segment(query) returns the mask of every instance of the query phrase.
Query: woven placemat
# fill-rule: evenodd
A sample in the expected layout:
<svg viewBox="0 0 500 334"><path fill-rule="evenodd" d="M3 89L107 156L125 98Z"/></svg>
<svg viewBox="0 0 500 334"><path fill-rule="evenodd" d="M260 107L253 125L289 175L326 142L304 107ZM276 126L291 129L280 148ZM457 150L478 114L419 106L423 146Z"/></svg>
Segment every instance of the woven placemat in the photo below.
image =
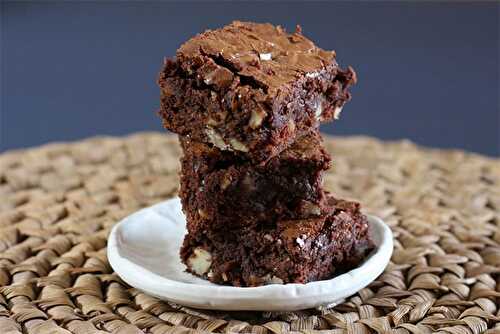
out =
<svg viewBox="0 0 500 334"><path fill-rule="evenodd" d="M0 154L0 333L200 333L213 332L236 333L485 333L500 333L500 161L462 152L422 149L409 142L386 143L364 137L325 139L327 147L334 155L334 167L326 177L325 186L339 196L360 200L366 211L382 217L391 227L395 236L395 251L389 266L377 280L341 305L330 308L297 312L218 312L197 310L163 302L127 286L113 272L106 259L106 239L111 227L123 217L141 208L174 196L178 186L179 148L175 137L156 133L143 133L124 138L94 138L71 144L53 144L33 149Z"/></svg>

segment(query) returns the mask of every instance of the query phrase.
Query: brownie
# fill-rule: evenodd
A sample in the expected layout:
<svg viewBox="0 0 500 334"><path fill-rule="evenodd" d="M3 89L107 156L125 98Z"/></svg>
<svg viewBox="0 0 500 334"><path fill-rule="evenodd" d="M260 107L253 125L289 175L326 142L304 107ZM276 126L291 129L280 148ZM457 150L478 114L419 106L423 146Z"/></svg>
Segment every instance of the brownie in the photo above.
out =
<svg viewBox="0 0 500 334"><path fill-rule="evenodd" d="M180 139L184 154L181 160L180 191L179 193L190 230L213 228L217 226L240 226L271 223L278 219L321 216L326 197L322 189L322 172L329 168L331 158L323 147L321 138L317 132L312 132L300 138L289 148L263 165L256 165L229 151L222 151L210 145L197 142L185 137Z"/></svg>
<svg viewBox="0 0 500 334"><path fill-rule="evenodd" d="M294 33L288 33L279 26L237 21L220 29L207 31L192 38L178 49L175 59L166 59L158 80L161 91L161 105L159 113L166 128L182 136L189 136L193 140L211 144L222 150L227 150L250 159L255 163L262 163L277 155L288 147L298 138L310 131L318 128L319 123L337 118L343 106L350 98L349 87L357 80L353 68L341 69L337 63L335 52L322 50L302 34L299 26Z"/></svg>
<svg viewBox="0 0 500 334"><path fill-rule="evenodd" d="M234 229L227 228L213 229L206 232L197 232L189 231L185 238L181 253L182 261L187 265L187 271L207 279L214 283L238 286L256 286L273 283L304 283L332 278L359 265L374 246L369 236L367 218L360 212L358 203L330 198L331 212L316 218L277 221L274 226L257 225Z"/></svg>

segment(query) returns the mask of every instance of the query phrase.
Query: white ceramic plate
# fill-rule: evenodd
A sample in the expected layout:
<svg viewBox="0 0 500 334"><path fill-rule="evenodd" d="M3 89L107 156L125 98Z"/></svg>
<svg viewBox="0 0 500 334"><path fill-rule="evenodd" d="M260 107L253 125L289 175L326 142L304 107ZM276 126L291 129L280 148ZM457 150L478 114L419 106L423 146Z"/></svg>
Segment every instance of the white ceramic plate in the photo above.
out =
<svg viewBox="0 0 500 334"><path fill-rule="evenodd" d="M109 261L116 273L126 282L132 286L154 296L180 304L197 308L227 310L250 310L283 311L303 309L336 303L353 294L366 286L382 273L389 261L393 248L392 232L378 217L369 216L369 221L377 247L361 266L346 273L329 280L318 281L305 284L275 284L258 287L237 287L216 285L185 272L185 266L180 262L179 249L186 231L184 217L179 198L174 198L134 213L115 225L110 234L107 249Z"/></svg>

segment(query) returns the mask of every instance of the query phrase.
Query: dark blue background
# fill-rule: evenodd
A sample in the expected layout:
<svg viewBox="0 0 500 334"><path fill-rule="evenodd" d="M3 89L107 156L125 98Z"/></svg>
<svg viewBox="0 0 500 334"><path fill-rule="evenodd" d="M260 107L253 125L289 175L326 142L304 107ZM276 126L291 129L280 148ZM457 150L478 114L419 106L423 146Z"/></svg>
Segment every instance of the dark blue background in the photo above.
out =
<svg viewBox="0 0 500 334"><path fill-rule="evenodd" d="M49 141L76 139L98 134L125 134L142 130L161 130L160 122L155 115L159 95L155 80L164 56L172 56L179 45L198 32L223 25L235 19L273 22L292 30L297 23L302 25L304 33L324 48L337 50L339 63L352 65L358 71L359 83L353 90L353 99L345 108L340 122L323 126L323 131L339 135L364 134L390 139L407 138L428 146L461 148L496 156L500 151L499 122L499 4L494 2L485 3L459 2L429 3L405 2L321 2L193 3L153 2L50 2L44 3L2 2L1 67L1 150L42 144Z"/></svg>

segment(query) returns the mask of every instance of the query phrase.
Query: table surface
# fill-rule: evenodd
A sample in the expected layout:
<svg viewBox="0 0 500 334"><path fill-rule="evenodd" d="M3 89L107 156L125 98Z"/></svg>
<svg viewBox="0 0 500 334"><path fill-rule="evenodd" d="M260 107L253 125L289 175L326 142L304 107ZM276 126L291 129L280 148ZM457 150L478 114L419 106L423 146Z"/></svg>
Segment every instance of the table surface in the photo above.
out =
<svg viewBox="0 0 500 334"><path fill-rule="evenodd" d="M79 142L52 144L27 150L6 152L0 156L0 313L0 333L188 333L224 332L229 333L324 333L460 333L500 333L500 160L459 151L446 151L421 148L407 141L383 142L367 137L325 138L325 144L334 157L334 165L325 178L325 186L338 196L360 200L365 211L382 217L392 228L395 238L395 250L389 266L378 279L342 304L335 307L297 312L220 312L196 310L164 302L127 286L111 269L106 257L106 239L111 227L123 217L141 208L174 196L177 190L180 150L175 137L157 133L141 133L123 138L93 138Z"/></svg>

